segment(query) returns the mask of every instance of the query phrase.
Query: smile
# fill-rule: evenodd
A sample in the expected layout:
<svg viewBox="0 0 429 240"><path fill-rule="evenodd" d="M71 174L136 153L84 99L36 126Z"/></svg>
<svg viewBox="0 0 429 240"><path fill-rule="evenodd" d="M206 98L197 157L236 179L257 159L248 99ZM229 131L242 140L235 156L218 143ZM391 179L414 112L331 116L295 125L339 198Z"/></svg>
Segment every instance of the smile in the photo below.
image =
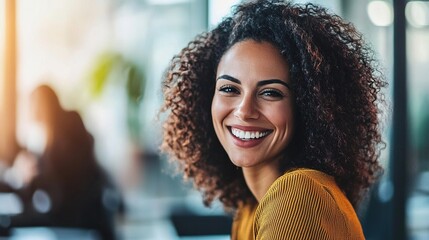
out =
<svg viewBox="0 0 429 240"><path fill-rule="evenodd" d="M230 130L232 134L233 135L238 138L242 140L253 140L260 139L266 136L272 132L271 130L257 131L244 131L240 129L231 127Z"/></svg>

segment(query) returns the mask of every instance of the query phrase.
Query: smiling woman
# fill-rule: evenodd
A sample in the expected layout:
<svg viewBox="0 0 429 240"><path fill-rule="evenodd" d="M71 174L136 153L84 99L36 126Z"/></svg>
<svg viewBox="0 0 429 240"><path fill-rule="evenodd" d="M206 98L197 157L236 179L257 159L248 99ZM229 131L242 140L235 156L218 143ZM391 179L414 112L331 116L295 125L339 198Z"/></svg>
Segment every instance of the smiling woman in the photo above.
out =
<svg viewBox="0 0 429 240"><path fill-rule="evenodd" d="M355 211L369 188L381 173L381 168L378 163L378 148L381 141L378 118L381 87L385 87L385 82L376 69L371 50L363 43L361 36L350 23L346 23L338 16L329 14L326 9L310 4L301 6L281 1L258 0L238 5L232 16L224 19L213 31L199 35L172 60L164 80L164 111L168 113L164 126L163 150L180 163L186 177L194 180L196 188L203 192L206 205L218 198L228 210L236 210L231 239L363 239L364 235Z"/></svg>
<svg viewBox="0 0 429 240"><path fill-rule="evenodd" d="M250 39L236 44L224 54L217 68L217 79L212 104L212 115L214 128L220 142L231 160L237 166L242 167L245 175L249 169L258 168L257 172L263 169L274 171L278 171L282 152L292 137L293 121L293 100L291 92L288 88L289 76L288 65L279 52L273 45L267 42L257 42ZM273 179L277 178L279 174L274 174Z"/></svg>

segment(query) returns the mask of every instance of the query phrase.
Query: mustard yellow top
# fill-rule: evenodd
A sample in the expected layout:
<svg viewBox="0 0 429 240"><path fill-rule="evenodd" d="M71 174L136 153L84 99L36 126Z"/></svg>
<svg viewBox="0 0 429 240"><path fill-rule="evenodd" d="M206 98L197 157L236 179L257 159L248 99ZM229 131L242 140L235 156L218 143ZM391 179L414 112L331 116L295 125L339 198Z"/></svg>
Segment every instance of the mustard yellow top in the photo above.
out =
<svg viewBox="0 0 429 240"><path fill-rule="evenodd" d="M270 187L265 195L257 205L246 205L240 208L233 223L231 240L279 240L292 239L297 240L301 239L305 240L314 239L320 240L329 239L365 239L363 233L360 223L353 207L344 194L337 185L332 177L319 171L308 169L299 169L286 173L277 179Z"/></svg>

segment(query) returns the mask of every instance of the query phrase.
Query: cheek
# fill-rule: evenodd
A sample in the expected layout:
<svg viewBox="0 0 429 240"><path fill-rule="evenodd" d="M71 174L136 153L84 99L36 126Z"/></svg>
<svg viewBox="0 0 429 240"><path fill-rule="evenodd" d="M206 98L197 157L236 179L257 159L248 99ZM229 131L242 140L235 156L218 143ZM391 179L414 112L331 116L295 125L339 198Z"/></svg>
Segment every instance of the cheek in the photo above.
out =
<svg viewBox="0 0 429 240"><path fill-rule="evenodd" d="M212 117L212 121L215 132L222 145L225 139L225 135L226 133L224 127L224 121L229 117L231 112L232 112L233 107L231 106L233 105L227 98L220 96L214 96L212 103L211 109Z"/></svg>
<svg viewBox="0 0 429 240"><path fill-rule="evenodd" d="M215 95L212 102L211 110L213 123L215 126L222 123L220 122L226 117L228 110L228 104L227 104L219 97Z"/></svg>
<svg viewBox="0 0 429 240"><path fill-rule="evenodd" d="M292 132L290 131L293 130L294 122L294 115L292 107L289 103L284 105L280 105L276 107L273 107L269 112L268 111L266 116L270 119L271 123L280 129L285 128L286 131L286 127L288 132Z"/></svg>
<svg viewBox="0 0 429 240"><path fill-rule="evenodd" d="M214 96L213 99L211 107L212 120L215 131L218 133L218 129L221 124L222 114L223 116L224 109L223 105L221 101L219 101L218 97Z"/></svg>
<svg viewBox="0 0 429 240"><path fill-rule="evenodd" d="M213 126L218 139L221 140L222 138L222 121L224 113L224 107L222 102L215 96L214 96L211 107L212 121Z"/></svg>

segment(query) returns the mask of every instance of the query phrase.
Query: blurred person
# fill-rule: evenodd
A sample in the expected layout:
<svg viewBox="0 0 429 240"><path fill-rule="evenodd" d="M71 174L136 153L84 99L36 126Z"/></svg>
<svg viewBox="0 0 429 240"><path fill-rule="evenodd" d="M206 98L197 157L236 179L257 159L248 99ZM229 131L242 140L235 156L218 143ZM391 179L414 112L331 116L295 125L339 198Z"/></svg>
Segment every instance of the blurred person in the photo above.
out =
<svg viewBox="0 0 429 240"><path fill-rule="evenodd" d="M77 112L64 110L61 106L58 98L53 89L46 85L41 85L32 92L30 98L30 116L31 122L26 145L27 149L22 150L18 155L11 169L16 175L10 182L22 199L24 204L24 212L11 218L11 227L28 226L44 226L92 229L97 230L102 239L115 239L115 234L113 222L113 217L119 203L118 191L108 176L97 163L94 153L94 139L86 129L81 118Z"/></svg>
<svg viewBox="0 0 429 240"><path fill-rule="evenodd" d="M227 17L212 31L199 35L172 60L163 81L164 105L161 111L166 113L162 149L178 162L186 178L193 179L195 187L202 191L206 205L218 198L226 208L235 212L231 239L365 239L356 211L361 201L382 172L378 161L379 147L382 143L378 120L379 104L382 100L380 90L387 84L378 71L370 49L364 44L362 37L351 24L321 7L312 4L298 5L283 1L260 0L243 3L237 6L231 17Z"/></svg>

